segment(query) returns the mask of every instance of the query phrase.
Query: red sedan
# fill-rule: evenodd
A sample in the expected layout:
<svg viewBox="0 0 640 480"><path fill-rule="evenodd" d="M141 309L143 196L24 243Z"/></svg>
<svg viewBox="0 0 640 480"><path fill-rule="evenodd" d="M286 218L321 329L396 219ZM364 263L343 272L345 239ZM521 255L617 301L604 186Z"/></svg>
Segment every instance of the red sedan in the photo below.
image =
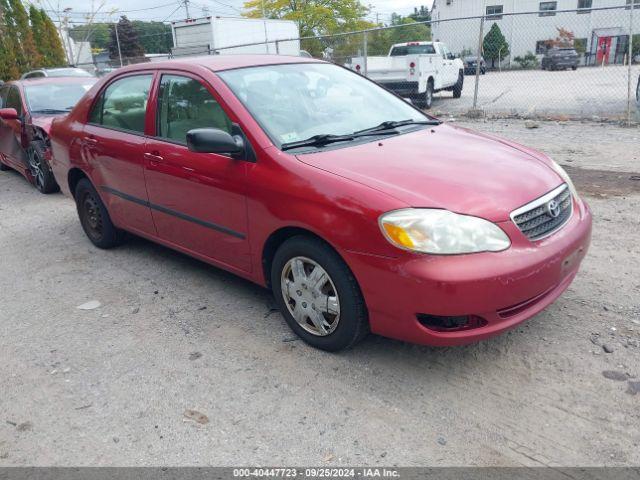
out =
<svg viewBox="0 0 640 480"><path fill-rule="evenodd" d="M28 179L41 193L49 193L59 190L49 164L50 153L49 131L53 118L68 114L82 96L89 90L96 80L92 78L49 78L10 82L0 86L0 170L15 169Z"/></svg>
<svg viewBox="0 0 640 480"><path fill-rule="evenodd" d="M54 121L52 130L53 170L63 191L75 198L82 226L91 241L101 249L117 246L128 231L188 254L272 289L284 317L296 334L315 347L333 351L352 346L369 331L392 338L432 345L459 345L499 334L536 314L553 302L572 282L590 243L591 213L563 170L543 154L510 142L439 122L363 77L336 65L296 57L235 55L208 57L126 67L100 81L66 118Z"/></svg>

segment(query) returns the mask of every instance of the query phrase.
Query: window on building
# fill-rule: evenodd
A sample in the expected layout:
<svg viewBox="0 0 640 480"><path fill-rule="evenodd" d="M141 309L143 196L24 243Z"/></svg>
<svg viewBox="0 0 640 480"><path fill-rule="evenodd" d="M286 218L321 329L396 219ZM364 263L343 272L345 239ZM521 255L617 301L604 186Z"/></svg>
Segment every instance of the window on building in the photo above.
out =
<svg viewBox="0 0 640 480"><path fill-rule="evenodd" d="M633 1L634 9L640 9L640 0L630 0L626 0L626 5L627 5L626 9L630 9L631 4L632 6L632 1Z"/></svg>
<svg viewBox="0 0 640 480"><path fill-rule="evenodd" d="M578 7L578 13L590 13L590 10L592 7L593 0L578 0L577 9Z"/></svg>
<svg viewBox="0 0 640 480"><path fill-rule="evenodd" d="M496 5L492 6L487 6L486 9L486 15L488 19L493 20L498 20L502 18L503 10L503 5Z"/></svg>
<svg viewBox="0 0 640 480"><path fill-rule="evenodd" d="M536 54L540 55L545 54L548 48L547 44L548 40L542 40L536 42L536 49L535 47Z"/></svg>
<svg viewBox="0 0 640 480"><path fill-rule="evenodd" d="M557 1L553 1L551 2L541 2L539 5L539 12L540 10L539 16L552 16L556 15L555 11L557 10Z"/></svg>

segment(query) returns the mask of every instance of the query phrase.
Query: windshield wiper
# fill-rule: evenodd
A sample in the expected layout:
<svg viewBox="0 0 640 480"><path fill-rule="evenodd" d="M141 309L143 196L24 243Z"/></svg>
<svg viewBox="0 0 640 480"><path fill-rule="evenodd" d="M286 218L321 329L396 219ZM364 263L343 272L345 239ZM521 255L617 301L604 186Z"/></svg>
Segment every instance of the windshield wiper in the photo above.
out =
<svg viewBox="0 0 640 480"><path fill-rule="evenodd" d="M367 134L365 133L381 132L395 129L399 127L411 125L439 125L443 122L437 120L433 120L419 121L411 119L406 120L398 121L387 121L383 122L377 126L367 129L355 132L354 131L354 135Z"/></svg>
<svg viewBox="0 0 640 480"><path fill-rule="evenodd" d="M398 132L394 130L386 130L384 131L368 131L356 132L352 134L343 135L323 134L313 136L305 140L294 142L286 143L281 146L281 150L284 151L308 146L313 147L322 147L334 143L350 141L367 136L392 135L398 134Z"/></svg>
<svg viewBox="0 0 640 480"><path fill-rule="evenodd" d="M66 113L67 113L71 110L53 109L38 109L36 110L32 110L32 113L53 114Z"/></svg>
<svg viewBox="0 0 640 480"><path fill-rule="evenodd" d="M304 140L286 143L281 146L281 150L285 151L297 148L310 146L319 147L338 142L354 140L356 138L352 135L343 135L321 134L320 135L316 135Z"/></svg>

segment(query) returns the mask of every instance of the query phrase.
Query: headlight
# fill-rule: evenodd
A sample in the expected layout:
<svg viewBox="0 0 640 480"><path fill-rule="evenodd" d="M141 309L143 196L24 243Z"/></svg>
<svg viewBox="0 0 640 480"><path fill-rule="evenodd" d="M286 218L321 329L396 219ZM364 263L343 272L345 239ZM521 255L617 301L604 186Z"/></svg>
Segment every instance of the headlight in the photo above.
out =
<svg viewBox="0 0 640 480"><path fill-rule="evenodd" d="M456 214L449 211L437 209L404 209L387 213L381 216L379 221L383 234L391 243L400 248L417 252L443 255L501 251L510 247L510 240L503 230L495 224L481 218Z"/></svg>
<svg viewBox="0 0 640 480"><path fill-rule="evenodd" d="M552 166L556 172L568 186L574 198L578 198L578 194L576 189L571 179L565 170L555 161L551 160Z"/></svg>

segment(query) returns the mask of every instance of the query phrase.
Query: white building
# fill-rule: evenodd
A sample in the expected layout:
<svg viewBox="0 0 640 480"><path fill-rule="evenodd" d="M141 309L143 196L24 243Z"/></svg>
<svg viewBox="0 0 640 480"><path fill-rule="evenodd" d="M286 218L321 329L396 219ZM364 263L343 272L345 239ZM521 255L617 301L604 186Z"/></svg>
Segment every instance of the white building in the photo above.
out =
<svg viewBox="0 0 640 480"><path fill-rule="evenodd" d="M531 52L542 55L546 49L545 42L558 36L558 28L569 30L575 35L577 49L582 53L582 64L621 63L626 61L631 23L631 0L563 0L551 1L529 0L434 0L432 15L433 38L447 43L452 51L459 53L470 50L475 53L478 47L480 19L451 20L470 17L488 16L484 29L485 36L493 24L498 24L510 47L511 54L502 64L510 64L513 58ZM640 0L636 0L633 12L633 34L640 34ZM504 14L534 12L530 14L510 15ZM609 7L620 7L615 9L606 9Z"/></svg>

